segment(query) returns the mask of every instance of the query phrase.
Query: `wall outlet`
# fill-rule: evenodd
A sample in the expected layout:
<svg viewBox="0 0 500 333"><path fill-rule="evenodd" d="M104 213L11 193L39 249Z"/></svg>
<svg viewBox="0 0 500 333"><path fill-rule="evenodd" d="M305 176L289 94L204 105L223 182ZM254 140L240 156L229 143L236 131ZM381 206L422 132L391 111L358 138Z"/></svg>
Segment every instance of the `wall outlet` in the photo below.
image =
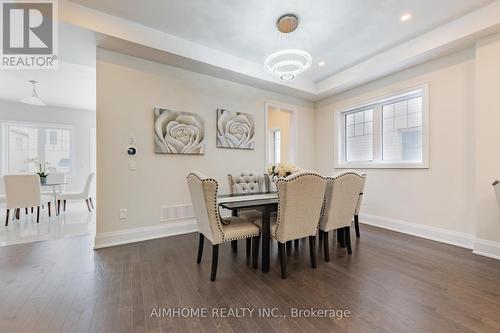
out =
<svg viewBox="0 0 500 333"><path fill-rule="evenodd" d="M128 215L127 209L120 209L119 214L119 218L122 219L127 219Z"/></svg>

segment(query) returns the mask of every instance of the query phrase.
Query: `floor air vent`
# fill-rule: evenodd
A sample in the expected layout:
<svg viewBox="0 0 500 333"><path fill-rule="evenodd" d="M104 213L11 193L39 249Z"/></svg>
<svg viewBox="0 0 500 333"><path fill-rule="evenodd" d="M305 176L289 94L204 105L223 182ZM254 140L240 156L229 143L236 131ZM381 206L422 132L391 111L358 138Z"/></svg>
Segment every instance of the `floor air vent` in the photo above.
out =
<svg viewBox="0 0 500 333"><path fill-rule="evenodd" d="M194 213L192 205L189 204L187 205L162 206L161 205L160 220L162 222L168 222L186 219L194 218Z"/></svg>

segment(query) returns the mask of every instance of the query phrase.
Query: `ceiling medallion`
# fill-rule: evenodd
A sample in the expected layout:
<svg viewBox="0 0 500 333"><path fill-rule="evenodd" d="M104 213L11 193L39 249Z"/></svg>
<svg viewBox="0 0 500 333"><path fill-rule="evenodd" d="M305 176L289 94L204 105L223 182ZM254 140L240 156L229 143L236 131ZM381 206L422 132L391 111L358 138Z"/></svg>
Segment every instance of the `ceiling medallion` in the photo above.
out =
<svg viewBox="0 0 500 333"><path fill-rule="evenodd" d="M307 52L302 50L287 48L274 53L267 57L264 63L266 70L273 74L278 76L282 80L287 81L295 79L296 76L308 69L312 63L312 56ZM298 28L298 17L292 14L286 14L279 18L276 25L278 30L282 34L286 35L294 31Z"/></svg>

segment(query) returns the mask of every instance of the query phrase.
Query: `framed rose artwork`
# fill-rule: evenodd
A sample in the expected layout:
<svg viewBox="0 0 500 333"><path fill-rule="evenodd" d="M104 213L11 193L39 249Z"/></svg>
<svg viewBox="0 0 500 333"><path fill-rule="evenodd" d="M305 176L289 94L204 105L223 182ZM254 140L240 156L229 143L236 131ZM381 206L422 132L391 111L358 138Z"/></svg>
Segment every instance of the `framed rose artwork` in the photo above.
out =
<svg viewBox="0 0 500 333"><path fill-rule="evenodd" d="M254 149L255 141L255 124L253 115L240 112L235 112L222 109L217 109L217 147L220 148L247 149Z"/></svg>
<svg viewBox="0 0 500 333"><path fill-rule="evenodd" d="M155 153L162 154L204 154L205 150L205 133L204 122L200 115L193 113L168 110L166 109L154 108L154 133Z"/></svg>

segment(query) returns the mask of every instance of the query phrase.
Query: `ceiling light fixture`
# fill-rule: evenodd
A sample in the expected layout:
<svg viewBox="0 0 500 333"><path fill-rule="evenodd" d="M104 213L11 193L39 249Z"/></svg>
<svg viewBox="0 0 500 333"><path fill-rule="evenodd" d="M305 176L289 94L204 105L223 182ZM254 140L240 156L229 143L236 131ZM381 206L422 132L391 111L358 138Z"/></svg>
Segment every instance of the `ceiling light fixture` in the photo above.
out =
<svg viewBox="0 0 500 333"><path fill-rule="evenodd" d="M325 66L326 63L324 61L320 61L318 64L318 66L323 67L321 66Z"/></svg>
<svg viewBox="0 0 500 333"><path fill-rule="evenodd" d="M312 56L307 52L299 49L289 48L284 49L273 53L266 58L264 64L266 70L273 74L278 76L282 80L287 81L295 79L295 77L309 68L312 63ZM292 14L286 14L279 18L276 25L279 32L284 35L287 35L295 31L298 27L299 22L297 16Z"/></svg>
<svg viewBox="0 0 500 333"><path fill-rule="evenodd" d="M20 100L21 102L27 104L40 106L44 106L45 104L39 97L36 90L36 85L38 82L34 80L32 80L28 81L32 84L33 91L32 89L32 95L28 97L24 98Z"/></svg>
<svg viewBox="0 0 500 333"><path fill-rule="evenodd" d="M412 16L410 13L405 13L407 14L402 15L400 19L403 22L410 20Z"/></svg>

